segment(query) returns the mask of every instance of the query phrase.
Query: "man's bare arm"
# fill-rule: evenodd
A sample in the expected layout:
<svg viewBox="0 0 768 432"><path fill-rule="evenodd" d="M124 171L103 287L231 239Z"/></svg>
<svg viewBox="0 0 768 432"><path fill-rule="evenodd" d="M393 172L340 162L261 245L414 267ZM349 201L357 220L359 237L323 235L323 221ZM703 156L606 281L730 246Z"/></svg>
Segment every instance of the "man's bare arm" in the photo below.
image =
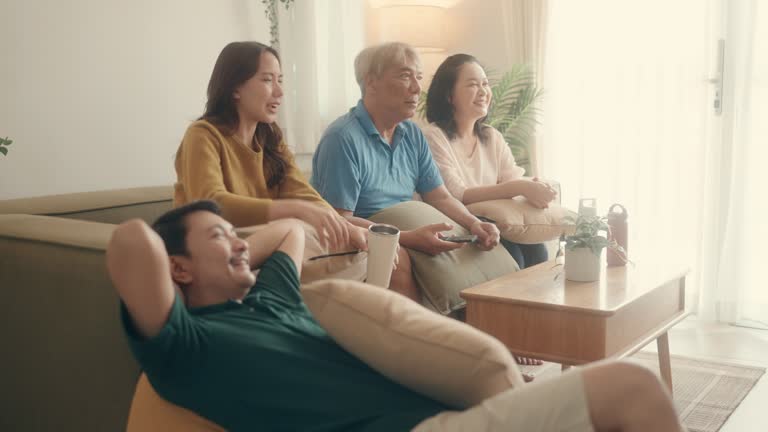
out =
<svg viewBox="0 0 768 432"><path fill-rule="evenodd" d="M455 221L468 230L475 223L480 221L475 216L471 214L461 202L452 196L444 185L442 185L426 193L422 194L424 201L436 208L451 219Z"/></svg>
<svg viewBox="0 0 768 432"><path fill-rule="evenodd" d="M463 244L447 242L438 238L437 233L443 231L452 229L451 227L444 224L432 224L408 231L401 231L400 236L399 244L405 247L417 250L432 255L436 255L440 253L459 248L463 246ZM374 222L354 216L352 211L340 209L335 210L352 223L363 228L368 228Z"/></svg>
<svg viewBox="0 0 768 432"><path fill-rule="evenodd" d="M301 222L295 219L283 219L271 223L248 237L246 241L249 245L249 249L250 259L249 263L252 268L260 267L266 259L276 251L281 251L287 254L294 262L299 273L301 272L304 251L305 235L303 226Z"/></svg>
<svg viewBox="0 0 768 432"><path fill-rule="evenodd" d="M108 272L119 296L126 306L136 328L143 337L151 338L157 335L166 323L174 301L175 293L171 275L168 255L161 238L143 221L136 219L120 224L113 233L106 252L106 257Z"/></svg>
<svg viewBox="0 0 768 432"><path fill-rule="evenodd" d="M472 233L478 236L478 241L475 245L483 250L492 250L499 242L499 231L497 227L490 223L481 221L469 212L467 208L459 201L451 195L445 186L441 185L431 191L423 194L423 200L436 208L453 220L457 222Z"/></svg>

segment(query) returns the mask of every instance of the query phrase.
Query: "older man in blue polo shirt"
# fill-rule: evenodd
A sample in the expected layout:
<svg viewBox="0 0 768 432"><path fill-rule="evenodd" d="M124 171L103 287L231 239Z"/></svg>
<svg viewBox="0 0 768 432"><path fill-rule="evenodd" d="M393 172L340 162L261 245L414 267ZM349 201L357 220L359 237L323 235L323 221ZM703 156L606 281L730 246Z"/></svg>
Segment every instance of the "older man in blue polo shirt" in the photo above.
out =
<svg viewBox="0 0 768 432"><path fill-rule="evenodd" d="M325 132L314 155L311 183L329 203L354 224L365 227L372 223L365 219L390 206L412 199L415 191L419 193L425 201L479 237L475 247L488 251L498 244L499 232L495 225L478 220L445 187L426 140L418 126L409 120L415 114L421 89L420 82L422 76L419 56L412 47L402 43L393 42L365 48L355 59L355 74L362 93L362 98L355 108L332 123ZM434 255L461 247L462 245L442 240L440 233L453 228L448 224L434 224L401 233L400 242L402 246ZM408 259L406 254L400 254L401 263ZM397 274L393 274L393 285L397 283ZM403 273L409 270L408 265L403 265Z"/></svg>

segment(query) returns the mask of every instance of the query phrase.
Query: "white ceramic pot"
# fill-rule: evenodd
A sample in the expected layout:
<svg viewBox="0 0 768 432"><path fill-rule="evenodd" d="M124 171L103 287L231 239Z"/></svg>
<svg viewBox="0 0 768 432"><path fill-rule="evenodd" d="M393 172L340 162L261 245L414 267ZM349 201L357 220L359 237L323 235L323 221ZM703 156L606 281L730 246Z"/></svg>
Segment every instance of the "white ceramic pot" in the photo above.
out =
<svg viewBox="0 0 768 432"><path fill-rule="evenodd" d="M571 249L566 248L564 258L565 278L572 281L587 282L597 281L600 277L601 267L601 259L604 249L601 249L600 255L595 255L589 248L583 247Z"/></svg>

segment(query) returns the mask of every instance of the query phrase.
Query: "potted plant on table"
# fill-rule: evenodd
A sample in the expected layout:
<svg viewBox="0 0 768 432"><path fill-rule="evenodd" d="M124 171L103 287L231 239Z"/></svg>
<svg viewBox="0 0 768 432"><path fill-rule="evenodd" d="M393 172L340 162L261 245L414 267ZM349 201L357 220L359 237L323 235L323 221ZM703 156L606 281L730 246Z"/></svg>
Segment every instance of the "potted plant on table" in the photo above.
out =
<svg viewBox="0 0 768 432"><path fill-rule="evenodd" d="M600 277L603 249L608 248L615 250L625 256L625 251L613 240L609 240L610 228L607 221L607 217L603 217L595 215L585 215L581 214L575 221L572 234L565 237L565 252L564 263L566 279L574 281L589 282L598 280Z"/></svg>

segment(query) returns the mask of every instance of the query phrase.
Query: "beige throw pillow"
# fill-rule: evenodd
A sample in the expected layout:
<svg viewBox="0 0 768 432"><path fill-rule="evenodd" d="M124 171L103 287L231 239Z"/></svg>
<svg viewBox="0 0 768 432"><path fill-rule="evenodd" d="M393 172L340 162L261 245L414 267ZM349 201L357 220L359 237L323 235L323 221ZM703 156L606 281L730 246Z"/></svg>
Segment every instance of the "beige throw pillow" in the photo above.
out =
<svg viewBox="0 0 768 432"><path fill-rule="evenodd" d="M305 302L318 322L338 344L379 372L398 383L429 397L460 409L469 408L503 391L523 383L518 367L506 347L498 340L468 325L430 311L399 294L360 282L339 280L326 280L303 286L301 291Z"/></svg>
<svg viewBox="0 0 768 432"><path fill-rule="evenodd" d="M466 205L470 212L477 216L482 216L491 220L497 225L503 238L512 242L522 244L536 244L559 238L563 234L567 235L573 233L573 224L566 222L565 218L570 216L575 218L575 213L556 204L552 203L546 209L538 209L529 204L524 197L516 197L511 199L503 199L480 202Z"/></svg>
<svg viewBox="0 0 768 432"><path fill-rule="evenodd" d="M367 253L362 253L351 255L322 258L315 260L309 260L313 257L328 254L329 250L321 245L319 238L314 228L309 224L302 222L305 230L305 245L301 276L301 283L309 283L317 280L333 278L364 281L367 271ZM239 228L236 230L239 236L244 238L260 230L269 228L269 224ZM347 245L339 251L354 250L353 246Z"/></svg>
<svg viewBox="0 0 768 432"><path fill-rule="evenodd" d="M466 245L459 249L434 256L408 249L412 263L414 278L423 295L424 305L443 314L447 314L465 306L465 301L458 295L463 290L519 269L517 263L501 245L490 251L485 252L472 245ZM467 230L430 205L419 201L407 201L381 211L369 218L372 222L392 224L403 230L412 230L426 225L438 223L449 223L455 227L450 234L463 235L470 234Z"/></svg>

